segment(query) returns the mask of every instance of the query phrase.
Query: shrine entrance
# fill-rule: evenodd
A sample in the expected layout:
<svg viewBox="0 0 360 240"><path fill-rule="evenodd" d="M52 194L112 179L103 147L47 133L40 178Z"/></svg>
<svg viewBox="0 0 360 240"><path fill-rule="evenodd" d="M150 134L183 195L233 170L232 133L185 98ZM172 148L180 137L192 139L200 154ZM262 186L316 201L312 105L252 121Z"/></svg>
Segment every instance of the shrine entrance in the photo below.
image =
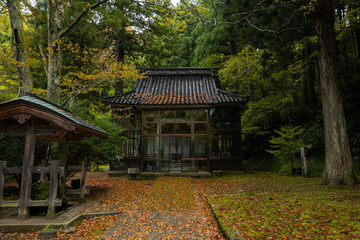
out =
<svg viewBox="0 0 360 240"><path fill-rule="evenodd" d="M187 111L175 109L177 110L144 111L144 166L144 171L161 171L173 173L207 171L207 154L206 150L207 142L207 109L196 109Z"/></svg>
<svg viewBox="0 0 360 240"><path fill-rule="evenodd" d="M170 139L170 172L173 173L177 173L181 172L182 168L181 163L182 165L182 152L183 144L182 140L183 140L181 136L171 136Z"/></svg>

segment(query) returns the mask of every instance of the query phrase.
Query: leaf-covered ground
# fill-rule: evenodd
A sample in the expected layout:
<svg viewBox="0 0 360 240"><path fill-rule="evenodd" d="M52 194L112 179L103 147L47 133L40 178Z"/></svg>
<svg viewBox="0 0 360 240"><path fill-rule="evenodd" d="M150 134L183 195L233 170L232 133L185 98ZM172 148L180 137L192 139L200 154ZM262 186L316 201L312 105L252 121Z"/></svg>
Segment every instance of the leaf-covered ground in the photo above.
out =
<svg viewBox="0 0 360 240"><path fill-rule="evenodd" d="M318 185L320 179L310 179L299 177L289 177L263 173L221 177L217 179L196 180L197 185L203 195L207 195L210 203L223 229L235 239L325 239L329 238L338 239L360 239L360 187L331 187Z"/></svg>
<svg viewBox="0 0 360 240"><path fill-rule="evenodd" d="M203 198L199 196L194 185L193 179L188 177L159 177L154 183L152 187L145 192L138 200L133 203L126 213L121 215L114 225L104 236L107 239L223 239L222 235L210 210Z"/></svg>
<svg viewBox="0 0 360 240"><path fill-rule="evenodd" d="M102 236L106 239L224 239L209 206L212 208L220 223L221 228L235 239L346 239L360 239L360 187L331 187L318 185L320 179L282 176L268 173L259 173L223 176L219 178L197 179L186 177L160 177L155 180L141 181L130 180L124 177L112 178L107 178L106 174L96 173L90 173L87 183L92 193L86 199L103 202L98 207L104 209L109 208L122 214L110 216L104 216L78 221L75 226L77 231L71 234L58 232L58 239L98 239ZM6 233L0 231L0 239L36 239L38 232L24 233Z"/></svg>

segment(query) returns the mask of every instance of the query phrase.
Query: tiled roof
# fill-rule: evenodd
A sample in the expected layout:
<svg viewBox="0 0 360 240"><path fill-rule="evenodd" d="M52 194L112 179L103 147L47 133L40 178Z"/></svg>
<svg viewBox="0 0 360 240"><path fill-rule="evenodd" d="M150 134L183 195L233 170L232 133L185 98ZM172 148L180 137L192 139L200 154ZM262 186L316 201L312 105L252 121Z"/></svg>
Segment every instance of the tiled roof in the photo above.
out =
<svg viewBox="0 0 360 240"><path fill-rule="evenodd" d="M154 105L203 105L227 103L247 103L250 97L241 95L219 89L219 84L214 69L208 68L168 68L166 69L151 69L147 74L148 77L137 81L133 90L129 92L111 97L104 98L104 103L123 105L141 105L145 106ZM149 69L144 69L145 71Z"/></svg>
<svg viewBox="0 0 360 240"><path fill-rule="evenodd" d="M74 123L82 126L96 131L106 135L110 135L109 134L100 128L96 126L92 123L83 119L69 111L58 106L41 98L35 96L31 94L27 94L29 95L21 97L1 103L0 102L0 107L10 104L10 103L23 102L29 103L46 109L46 111L50 111L61 116Z"/></svg>

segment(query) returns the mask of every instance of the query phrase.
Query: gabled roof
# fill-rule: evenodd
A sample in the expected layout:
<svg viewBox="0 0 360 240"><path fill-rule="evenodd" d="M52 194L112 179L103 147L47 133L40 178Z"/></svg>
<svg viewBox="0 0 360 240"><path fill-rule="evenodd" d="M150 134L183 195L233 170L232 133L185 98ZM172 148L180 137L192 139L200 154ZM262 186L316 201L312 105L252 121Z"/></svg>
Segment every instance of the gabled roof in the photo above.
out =
<svg viewBox="0 0 360 240"><path fill-rule="evenodd" d="M143 69L143 71L148 71L147 78L137 80L137 81L133 90L129 92L111 97L104 98L103 101L112 105L122 105L127 106L136 105L140 106L175 105L202 105L225 104L231 103L244 104L250 100L248 96L241 95L221 90L219 85L218 78L216 74L216 69L210 68L168 68L158 69L154 68L152 69Z"/></svg>
<svg viewBox="0 0 360 240"><path fill-rule="evenodd" d="M75 115L71 112L56 105L43 99L30 94L16 99L10 100L6 102L0 103L0 121L2 121L17 114L21 114L24 113L30 115L35 118L42 119L51 122L51 124L56 125L70 132L80 132L92 135L96 135L100 137L107 137L109 134L100 128L96 126L92 123L85 120Z"/></svg>

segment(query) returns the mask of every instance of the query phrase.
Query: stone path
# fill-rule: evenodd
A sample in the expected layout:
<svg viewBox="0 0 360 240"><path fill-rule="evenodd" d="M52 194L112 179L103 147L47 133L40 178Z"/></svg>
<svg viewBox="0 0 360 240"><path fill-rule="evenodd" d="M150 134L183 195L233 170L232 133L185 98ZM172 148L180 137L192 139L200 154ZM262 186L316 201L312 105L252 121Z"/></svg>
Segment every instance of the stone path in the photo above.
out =
<svg viewBox="0 0 360 240"><path fill-rule="evenodd" d="M223 239L215 221L206 205L206 203L201 200L195 188L194 193L195 205L188 211L178 210L158 211L146 206L146 204L149 200L148 197L144 199L145 194L157 186L157 181L156 183L134 202L129 210L121 214L115 223L104 233L100 239L185 239ZM177 190L175 184L172 189L175 193Z"/></svg>
<svg viewBox="0 0 360 240"><path fill-rule="evenodd" d="M86 201L88 202L78 205L74 206L62 213L58 213L58 216L53 220L48 220L41 216L32 216L26 220L18 220L16 216L9 216L0 219L0 227L5 228L17 228L22 229L52 227L57 227L61 226L65 228L80 217L90 217L100 215L106 215L121 214L117 209L119 207L115 204L99 205L99 202L91 201Z"/></svg>

